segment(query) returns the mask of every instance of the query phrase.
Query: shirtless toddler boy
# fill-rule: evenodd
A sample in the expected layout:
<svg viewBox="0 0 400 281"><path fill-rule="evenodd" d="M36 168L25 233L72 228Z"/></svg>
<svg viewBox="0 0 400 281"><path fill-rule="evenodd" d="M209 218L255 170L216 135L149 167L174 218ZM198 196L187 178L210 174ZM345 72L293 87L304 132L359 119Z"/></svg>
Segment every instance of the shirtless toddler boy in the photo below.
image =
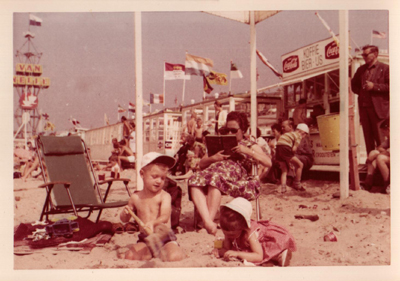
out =
<svg viewBox="0 0 400 281"><path fill-rule="evenodd" d="M175 159L169 156L154 152L150 152L142 157L140 175L144 184L143 190L135 192L131 197L126 208L130 208L142 220L146 227L153 231L158 225L165 224L169 230L171 227L171 197L167 192L163 190L164 182L167 176L168 169L174 165ZM141 228L137 244L130 246L129 250L118 257L122 258L136 260L149 260L153 257L151 251L147 246L144 239L146 236L145 231ZM177 261L182 260L185 256L182 250L176 241L176 237L171 231L168 240L164 241L160 256L163 261ZM124 209L120 215L121 221L128 222L131 216L128 211Z"/></svg>

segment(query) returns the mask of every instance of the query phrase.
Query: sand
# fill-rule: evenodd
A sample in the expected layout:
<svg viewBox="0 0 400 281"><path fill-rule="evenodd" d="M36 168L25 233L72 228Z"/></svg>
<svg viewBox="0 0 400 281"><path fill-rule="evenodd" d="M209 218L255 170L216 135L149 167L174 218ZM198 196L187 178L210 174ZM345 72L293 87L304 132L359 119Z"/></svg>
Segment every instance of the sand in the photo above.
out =
<svg viewBox="0 0 400 281"><path fill-rule="evenodd" d="M263 185L260 201L263 219L270 220L287 228L295 238L298 250L293 253L290 267L391 265L391 219L390 196L385 194L374 194L364 191L350 191L347 199L334 198L333 194L339 192L339 182L310 179L304 182L307 192L299 192L288 188L288 192L283 195L277 192L277 186L270 184ZM241 261L226 262L211 256L215 237L208 234L204 230L194 231L193 224L193 203L188 201L187 188L184 182L180 182L183 191L182 208L180 224L183 233L177 233L178 241L188 257L181 262L163 262L157 258L147 261L134 261L117 259L117 249L136 242L137 234L123 233L114 235L108 243L101 247L96 247L89 251L77 251L59 250L55 247L36 250L27 255L14 255L14 269L90 269L139 268L175 268L246 267ZM37 186L43 182L37 179L29 179L26 183L19 179L14 179L14 228L21 223L32 223L39 219L45 197L45 191ZM107 201L128 199L122 183L116 183ZM119 222L119 213L122 209L108 209L103 212L101 219L114 223ZM135 189L135 170L124 170L122 177L131 177L130 188ZM296 215L318 215L319 220L295 219ZM326 242L323 237L332 231L337 238L337 242ZM220 228L217 233L217 237L224 237ZM230 201L230 197L224 195L223 202ZM95 220L97 212L89 218ZM265 270L274 265L266 264L270 267L260 267Z"/></svg>

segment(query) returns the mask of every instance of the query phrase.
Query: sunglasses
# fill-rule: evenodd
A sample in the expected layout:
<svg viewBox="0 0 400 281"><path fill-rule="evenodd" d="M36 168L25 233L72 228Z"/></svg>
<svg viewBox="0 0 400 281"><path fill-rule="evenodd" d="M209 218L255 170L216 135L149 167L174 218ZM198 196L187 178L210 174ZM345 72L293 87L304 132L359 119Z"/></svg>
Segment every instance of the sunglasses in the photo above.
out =
<svg viewBox="0 0 400 281"><path fill-rule="evenodd" d="M238 132L239 128L223 128L220 133L223 134L229 134L230 132L234 134L236 134Z"/></svg>
<svg viewBox="0 0 400 281"><path fill-rule="evenodd" d="M364 53L363 52L362 57L368 57L369 54L372 54L370 53L366 54Z"/></svg>

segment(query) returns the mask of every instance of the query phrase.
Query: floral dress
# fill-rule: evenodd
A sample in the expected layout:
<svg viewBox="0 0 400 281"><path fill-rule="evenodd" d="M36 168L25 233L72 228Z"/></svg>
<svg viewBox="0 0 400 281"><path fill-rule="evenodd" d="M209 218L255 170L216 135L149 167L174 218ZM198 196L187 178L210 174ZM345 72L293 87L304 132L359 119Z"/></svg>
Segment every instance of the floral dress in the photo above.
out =
<svg viewBox="0 0 400 281"><path fill-rule="evenodd" d="M259 265L269 261L270 260L275 257L283 251L287 249L293 252L296 251L296 247L294 239L292 235L284 228L272 222L265 220L256 222L252 220L250 229L246 232L243 232L239 237L232 241L231 249L235 251L247 252L251 252L251 248L250 246L249 239L252 235L256 235L258 240L262 246L263 252L263 261L254 264Z"/></svg>
<svg viewBox="0 0 400 281"><path fill-rule="evenodd" d="M259 180L254 178L251 175L252 159L249 155L244 155L244 157L236 160L232 159L223 160L212 164L205 169L197 172L190 177L188 181L188 187L201 187L212 186L221 191L221 193L235 197L242 197L248 200L254 200L260 195L260 184ZM256 143L243 140L239 142L239 144L250 147Z"/></svg>

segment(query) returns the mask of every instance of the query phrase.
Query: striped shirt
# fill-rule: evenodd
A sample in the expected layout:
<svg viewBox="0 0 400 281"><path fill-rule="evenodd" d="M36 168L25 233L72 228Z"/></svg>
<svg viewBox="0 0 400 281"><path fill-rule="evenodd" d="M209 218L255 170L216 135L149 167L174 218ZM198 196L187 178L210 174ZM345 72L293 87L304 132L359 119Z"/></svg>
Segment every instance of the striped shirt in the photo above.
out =
<svg viewBox="0 0 400 281"><path fill-rule="evenodd" d="M289 132L285 133L279 137L279 138L276 145L283 145L287 146L292 147L296 144L299 145L301 141L302 137L301 137L300 133L296 132Z"/></svg>

